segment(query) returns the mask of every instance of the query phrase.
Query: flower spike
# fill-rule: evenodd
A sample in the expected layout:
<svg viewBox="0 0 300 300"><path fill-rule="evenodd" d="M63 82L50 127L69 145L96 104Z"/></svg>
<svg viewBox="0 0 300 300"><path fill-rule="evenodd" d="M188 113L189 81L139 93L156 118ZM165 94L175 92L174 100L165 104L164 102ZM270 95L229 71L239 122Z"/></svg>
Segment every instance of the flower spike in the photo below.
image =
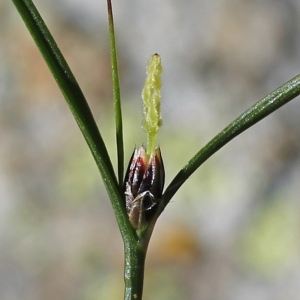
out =
<svg viewBox="0 0 300 300"><path fill-rule="evenodd" d="M131 223L134 228L140 230L146 225L150 224L158 209L162 195L165 177L164 167L159 146L155 149L148 159L145 148L142 145L139 149L135 149L134 151L127 170L124 183L124 190L126 202L126 209Z"/></svg>
<svg viewBox="0 0 300 300"><path fill-rule="evenodd" d="M142 93L143 105L143 127L147 133L147 154L150 155L154 150L155 142L159 127L162 125L162 121L160 105L161 101L161 80L162 68L160 55L156 53L157 54L152 55L148 63L146 71L147 75Z"/></svg>

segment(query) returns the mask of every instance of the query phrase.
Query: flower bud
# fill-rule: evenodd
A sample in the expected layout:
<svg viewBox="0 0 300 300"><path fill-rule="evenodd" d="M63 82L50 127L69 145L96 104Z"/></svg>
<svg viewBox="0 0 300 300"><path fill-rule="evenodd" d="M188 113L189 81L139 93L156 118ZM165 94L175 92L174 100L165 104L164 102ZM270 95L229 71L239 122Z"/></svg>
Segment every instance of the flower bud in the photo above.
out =
<svg viewBox="0 0 300 300"><path fill-rule="evenodd" d="M160 150L160 147L156 148L149 158L145 149L142 145L139 149L135 149L130 161L125 177L124 186L124 190L126 201L126 209L131 223L134 228L139 229L144 225L149 224L157 211L158 205L162 197L162 193L164 185L164 168Z"/></svg>

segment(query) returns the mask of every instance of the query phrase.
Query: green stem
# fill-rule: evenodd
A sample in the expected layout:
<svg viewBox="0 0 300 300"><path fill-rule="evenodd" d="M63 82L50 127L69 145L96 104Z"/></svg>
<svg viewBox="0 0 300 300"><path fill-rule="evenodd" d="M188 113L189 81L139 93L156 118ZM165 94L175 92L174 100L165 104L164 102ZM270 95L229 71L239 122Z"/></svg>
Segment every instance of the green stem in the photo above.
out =
<svg viewBox="0 0 300 300"><path fill-rule="evenodd" d="M118 163L118 175L120 190L122 190L123 184L124 162L124 153L123 136L122 113L121 106L120 89L118 71L117 55L115 37L113 16L111 0L107 0L108 14L109 32L110 40L111 60L111 64L113 84L114 106L115 112L116 134L117 151Z"/></svg>
<svg viewBox="0 0 300 300"><path fill-rule="evenodd" d="M123 235L125 264L124 269L125 292L124 297L125 300L142 300L144 274L144 269L146 253L139 245L139 244L136 240L137 236L131 230L127 235ZM120 93L116 47L113 16L111 0L107 0L109 29L111 56L111 63L113 84L114 102L115 112L116 134L118 165L118 176L120 189L122 192L123 186L124 160L124 154L122 120Z"/></svg>
<svg viewBox="0 0 300 300"><path fill-rule="evenodd" d="M105 145L86 100L77 82L53 38L37 10L31 0L12 0L19 12L36 43L64 96L85 138L100 171L114 210L125 246L125 299L133 299L137 300L142 299L143 282L146 251L150 235L143 239L145 242L137 242L138 238L129 221L124 202L124 195L121 194L121 187L118 183ZM119 157L119 181L121 185L123 178L123 150L122 127L121 112L119 100L119 96L115 96L117 130L117 134ZM112 53L113 66L114 73L117 69L116 64L116 59L115 46L112 46ZM114 92L119 95L118 81L114 82Z"/></svg>
<svg viewBox="0 0 300 300"><path fill-rule="evenodd" d="M112 164L105 145L96 123L91 112L88 104L76 80L52 36L36 8L31 0L12 0L36 43L54 77L64 96L92 153L101 174L115 212L119 227L123 238L127 238L131 236L132 230L127 214L124 203L124 198L121 194L117 180L113 170Z"/></svg>
<svg viewBox="0 0 300 300"><path fill-rule="evenodd" d="M124 300L141 300L143 291L144 273L144 269L145 263L146 253L145 249L141 247L136 243L125 243L125 268L124 272L125 286L125 291Z"/></svg>
<svg viewBox="0 0 300 300"><path fill-rule="evenodd" d="M282 106L296 97L300 94L300 75L298 75L255 104L252 106L235 120L216 136L193 157L187 164L175 177L166 190L163 197L164 205L165 207L167 204L177 191L188 178L210 157L221 148L238 135Z"/></svg>

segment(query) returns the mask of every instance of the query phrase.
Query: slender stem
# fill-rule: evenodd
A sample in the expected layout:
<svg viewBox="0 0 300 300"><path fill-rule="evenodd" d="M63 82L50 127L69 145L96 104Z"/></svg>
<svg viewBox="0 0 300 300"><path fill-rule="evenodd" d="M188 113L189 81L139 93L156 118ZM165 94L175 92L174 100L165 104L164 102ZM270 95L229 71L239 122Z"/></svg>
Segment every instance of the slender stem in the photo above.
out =
<svg viewBox="0 0 300 300"><path fill-rule="evenodd" d="M144 238L142 243L137 241L138 238L129 221L124 202L124 195L122 195L105 145L86 100L77 82L52 36L34 5L31 0L12 0L19 12L40 50L64 96L85 138L100 171L114 210L125 246L125 299L133 299L138 300L142 299L144 269L146 250L150 235ZM123 179L123 151L122 128L121 112L119 100L115 100L117 114L117 131L119 144L118 148L119 154L119 182L121 183ZM114 84L114 92L119 95L118 82ZM112 46L113 57L116 57L115 50L115 46ZM113 69L116 74L116 59L114 63ZM117 95L115 99L120 98Z"/></svg>
<svg viewBox="0 0 300 300"><path fill-rule="evenodd" d="M115 112L116 134L117 151L118 163L118 176L120 189L122 190L123 183L124 163L124 155L123 134L122 115L120 93L120 89L118 71L117 54L115 38L114 25L112 7L111 0L107 0L108 13L109 33L110 39L111 61L112 74L113 84L114 106Z"/></svg>
<svg viewBox="0 0 300 300"><path fill-rule="evenodd" d="M144 270L146 254L146 250L140 247L138 243L125 243L125 267L124 271L125 289L124 300L141 300L142 298L144 277Z"/></svg>
<svg viewBox="0 0 300 300"><path fill-rule="evenodd" d="M238 135L259 121L296 97L300 94L300 75L298 75L255 104L252 106L235 120L216 136L193 157L187 164L175 177L166 190L163 197L164 199L164 206L166 206L169 201L186 180L210 157L221 148Z"/></svg>
<svg viewBox="0 0 300 300"><path fill-rule="evenodd" d="M101 174L112 204L122 236L127 239L132 236L132 228L126 212L123 196L121 193L106 147L87 102L76 80L52 36L39 13L31 0L12 0L36 43L54 77L64 96L92 153Z"/></svg>
<svg viewBox="0 0 300 300"><path fill-rule="evenodd" d="M136 239L137 237L132 230L123 235L122 234L124 245L124 257L125 261L124 270L124 279L125 285L124 300L142 300L144 272L145 258L146 253L140 248ZM123 131L122 126L122 118L119 81L118 72L117 56L114 27L112 5L111 0L107 0L110 43L111 59L111 63L113 86L114 103L116 130L117 153L118 161L118 177L120 190L122 191L123 187L124 159Z"/></svg>

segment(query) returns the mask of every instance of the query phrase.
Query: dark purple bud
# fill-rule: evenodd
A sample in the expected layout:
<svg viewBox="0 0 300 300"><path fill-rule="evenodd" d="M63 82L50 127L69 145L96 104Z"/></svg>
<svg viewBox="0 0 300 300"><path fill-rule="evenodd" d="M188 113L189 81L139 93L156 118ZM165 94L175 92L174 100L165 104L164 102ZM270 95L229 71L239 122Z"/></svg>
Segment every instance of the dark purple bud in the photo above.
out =
<svg viewBox="0 0 300 300"><path fill-rule="evenodd" d="M124 184L124 190L126 201L126 209L131 223L134 228L139 228L145 224L149 223L157 211L158 205L162 197L162 193L164 185L164 179L165 179L163 162L161 156L160 148L156 148L149 158L144 147L142 145L139 149L135 149L130 161L126 174Z"/></svg>

